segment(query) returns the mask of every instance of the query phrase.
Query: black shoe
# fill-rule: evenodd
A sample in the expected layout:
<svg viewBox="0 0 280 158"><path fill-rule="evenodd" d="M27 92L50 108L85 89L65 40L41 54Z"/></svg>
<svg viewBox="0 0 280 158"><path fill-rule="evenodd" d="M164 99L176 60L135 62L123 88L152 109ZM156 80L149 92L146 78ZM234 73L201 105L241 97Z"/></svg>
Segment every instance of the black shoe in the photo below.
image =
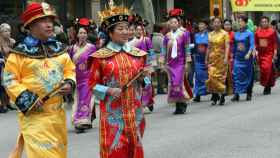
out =
<svg viewBox="0 0 280 158"><path fill-rule="evenodd" d="M157 90L157 94L166 94L162 88L158 88Z"/></svg>
<svg viewBox="0 0 280 158"><path fill-rule="evenodd" d="M215 95L213 94L212 93L210 101L214 101Z"/></svg>
<svg viewBox="0 0 280 158"><path fill-rule="evenodd" d="M182 110L185 114L188 106L188 104L187 103L182 103Z"/></svg>
<svg viewBox="0 0 280 158"><path fill-rule="evenodd" d="M271 93L271 87L268 87L268 95L272 94Z"/></svg>
<svg viewBox="0 0 280 158"><path fill-rule="evenodd" d="M249 101L253 100L252 99L252 94L247 94L246 100Z"/></svg>
<svg viewBox="0 0 280 158"><path fill-rule="evenodd" d="M271 93L271 87L265 87L263 93L263 95L270 95Z"/></svg>
<svg viewBox="0 0 280 158"><path fill-rule="evenodd" d="M154 108L154 106L152 105L148 106L147 106L150 112L153 112Z"/></svg>
<svg viewBox="0 0 280 158"><path fill-rule="evenodd" d="M238 102L240 98L239 95L240 94L235 94L233 98L230 100L233 102Z"/></svg>
<svg viewBox="0 0 280 158"><path fill-rule="evenodd" d="M75 127L75 133L80 134L81 133L85 133L85 129L81 127Z"/></svg>
<svg viewBox="0 0 280 158"><path fill-rule="evenodd" d="M85 130L93 128L92 127L92 125L88 124L84 124L80 126L83 128L79 128Z"/></svg>
<svg viewBox="0 0 280 158"><path fill-rule="evenodd" d="M7 113L8 111L6 107L5 109L2 105L0 108L0 113Z"/></svg>
<svg viewBox="0 0 280 158"><path fill-rule="evenodd" d="M211 104L213 106L215 106L217 103L216 99L215 101L214 99Z"/></svg>
<svg viewBox="0 0 280 158"><path fill-rule="evenodd" d="M181 114L185 114L187 108L187 104L183 103L176 103L176 108L174 112L173 113L174 115Z"/></svg>
<svg viewBox="0 0 280 158"><path fill-rule="evenodd" d="M201 99L199 95L197 96L192 100L195 102L200 102L200 98Z"/></svg>
<svg viewBox="0 0 280 158"><path fill-rule="evenodd" d="M225 95L222 95L220 99L219 105L223 106L225 103Z"/></svg>
<svg viewBox="0 0 280 158"><path fill-rule="evenodd" d="M219 95L217 94L212 94L211 101L212 101L211 105L213 106L217 104L217 103L220 99Z"/></svg>
<svg viewBox="0 0 280 158"><path fill-rule="evenodd" d="M7 105L7 108L12 111L17 110L17 109L11 106L12 105Z"/></svg>

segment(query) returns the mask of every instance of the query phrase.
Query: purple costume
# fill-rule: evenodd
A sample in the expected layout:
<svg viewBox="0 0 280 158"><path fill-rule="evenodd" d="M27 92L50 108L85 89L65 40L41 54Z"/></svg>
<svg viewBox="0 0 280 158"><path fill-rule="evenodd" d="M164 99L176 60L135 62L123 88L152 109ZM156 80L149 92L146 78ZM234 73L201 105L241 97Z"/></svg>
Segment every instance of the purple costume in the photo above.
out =
<svg viewBox="0 0 280 158"><path fill-rule="evenodd" d="M167 33L165 37L163 42L163 46L162 55L165 55L166 59L166 63L168 75L169 76L168 93L168 102L171 103L178 103L183 102L183 103L190 100L192 96L191 88L189 86L187 80L185 80L185 66L187 54L188 56L190 52L189 48L190 38L189 32L179 29L178 28L175 32L171 32Z"/></svg>
<svg viewBox="0 0 280 158"><path fill-rule="evenodd" d="M81 48L76 45L72 46L69 53L72 59L76 66L76 72L77 92L77 104L74 105L73 110L73 116L72 114L73 123L75 126L84 125L91 125L92 118L94 106L91 103L92 92L89 88L88 82L89 78L89 69L87 65L87 62L90 55L96 51L96 47L93 45L89 43L88 43L83 47Z"/></svg>

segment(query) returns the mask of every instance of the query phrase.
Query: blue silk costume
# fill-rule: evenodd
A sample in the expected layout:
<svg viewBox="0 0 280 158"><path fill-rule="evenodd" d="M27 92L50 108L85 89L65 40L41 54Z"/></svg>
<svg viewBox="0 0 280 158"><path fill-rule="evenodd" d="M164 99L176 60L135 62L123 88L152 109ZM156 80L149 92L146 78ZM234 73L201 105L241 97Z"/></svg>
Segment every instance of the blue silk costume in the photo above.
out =
<svg viewBox="0 0 280 158"><path fill-rule="evenodd" d="M194 55L195 79L194 90L194 95L197 96L206 95L207 93L207 88L205 84L205 82L208 78L208 74L207 65L205 64L206 50L207 52L208 42L208 32L204 32L200 33L196 33L195 36L195 51Z"/></svg>
<svg viewBox="0 0 280 158"><path fill-rule="evenodd" d="M251 31L247 30L243 31L239 31L235 33L234 38L234 43L233 54L234 60L233 73L234 89L234 93L237 94L247 93L248 87L252 84L253 80L253 60L254 60L252 56L247 60L245 58L246 54L250 51L254 51L254 35Z"/></svg>

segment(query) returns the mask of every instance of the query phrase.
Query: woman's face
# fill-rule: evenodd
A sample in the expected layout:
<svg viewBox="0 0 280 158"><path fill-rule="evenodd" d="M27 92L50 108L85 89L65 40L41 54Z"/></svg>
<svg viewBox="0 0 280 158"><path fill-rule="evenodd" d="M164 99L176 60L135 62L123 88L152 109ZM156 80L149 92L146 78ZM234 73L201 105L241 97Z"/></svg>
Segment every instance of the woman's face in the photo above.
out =
<svg viewBox="0 0 280 158"><path fill-rule="evenodd" d="M172 18L168 21L169 25L169 26L171 30L175 30L179 28L179 23L178 19L174 18Z"/></svg>
<svg viewBox="0 0 280 158"><path fill-rule="evenodd" d="M219 18L215 18L213 22L213 26L214 30L218 30L221 29L222 23L220 19Z"/></svg>
<svg viewBox="0 0 280 158"><path fill-rule="evenodd" d="M262 28L268 28L269 27L269 23L268 19L264 18L263 19L262 17L261 22L260 24Z"/></svg>
<svg viewBox="0 0 280 158"><path fill-rule="evenodd" d="M246 23L243 19L239 18L238 21L239 25L241 29L245 28L247 24Z"/></svg>
<svg viewBox="0 0 280 158"><path fill-rule="evenodd" d="M128 40L129 35L128 32L129 28L127 23L120 23L116 25L113 31L114 32L110 32L109 35L111 39L114 43L117 43L122 45L126 43Z"/></svg>
<svg viewBox="0 0 280 158"><path fill-rule="evenodd" d="M227 31L231 31L232 30L232 26L230 22L226 21L224 24L224 30Z"/></svg>
<svg viewBox="0 0 280 158"><path fill-rule="evenodd" d="M143 29L142 26L137 26L135 32L136 37L138 37L138 38L144 35Z"/></svg>
<svg viewBox="0 0 280 158"><path fill-rule="evenodd" d="M130 39L134 37L135 35L135 26L133 25L132 24L129 28L129 37Z"/></svg>
<svg viewBox="0 0 280 158"><path fill-rule="evenodd" d="M207 26L205 23L201 22L199 22L198 27L199 31L201 32L206 30Z"/></svg>
<svg viewBox="0 0 280 158"><path fill-rule="evenodd" d="M88 34L85 28L80 28L77 35L79 42L85 42L87 40L88 36Z"/></svg>

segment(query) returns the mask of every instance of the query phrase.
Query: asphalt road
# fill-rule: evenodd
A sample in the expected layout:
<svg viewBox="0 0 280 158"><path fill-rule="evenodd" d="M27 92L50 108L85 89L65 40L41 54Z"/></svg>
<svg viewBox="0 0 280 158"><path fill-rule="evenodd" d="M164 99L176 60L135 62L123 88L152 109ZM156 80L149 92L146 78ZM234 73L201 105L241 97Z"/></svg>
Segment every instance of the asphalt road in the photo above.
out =
<svg viewBox="0 0 280 158"><path fill-rule="evenodd" d="M257 84L254 89L254 94L252 102L241 101L238 103L230 103L230 97L226 97L227 101L225 106L210 106L209 97L204 97L202 103L193 103L188 109L187 114L178 116L171 115L175 107L166 104L166 95L161 95L156 97L155 111L151 114L146 114L146 120L147 126L143 142L146 158L280 158L280 86L276 86L272 91L272 95L266 96L262 96L262 88ZM74 133L73 128L70 123L71 110L67 109L69 128L69 152L68 158L99 158L98 127L94 128L87 133L78 135ZM0 114L0 158L6 158L11 149L15 143L18 132L18 126L15 112L10 112L7 114ZM245 95L241 99L245 100ZM96 127L98 122L95 122Z"/></svg>

